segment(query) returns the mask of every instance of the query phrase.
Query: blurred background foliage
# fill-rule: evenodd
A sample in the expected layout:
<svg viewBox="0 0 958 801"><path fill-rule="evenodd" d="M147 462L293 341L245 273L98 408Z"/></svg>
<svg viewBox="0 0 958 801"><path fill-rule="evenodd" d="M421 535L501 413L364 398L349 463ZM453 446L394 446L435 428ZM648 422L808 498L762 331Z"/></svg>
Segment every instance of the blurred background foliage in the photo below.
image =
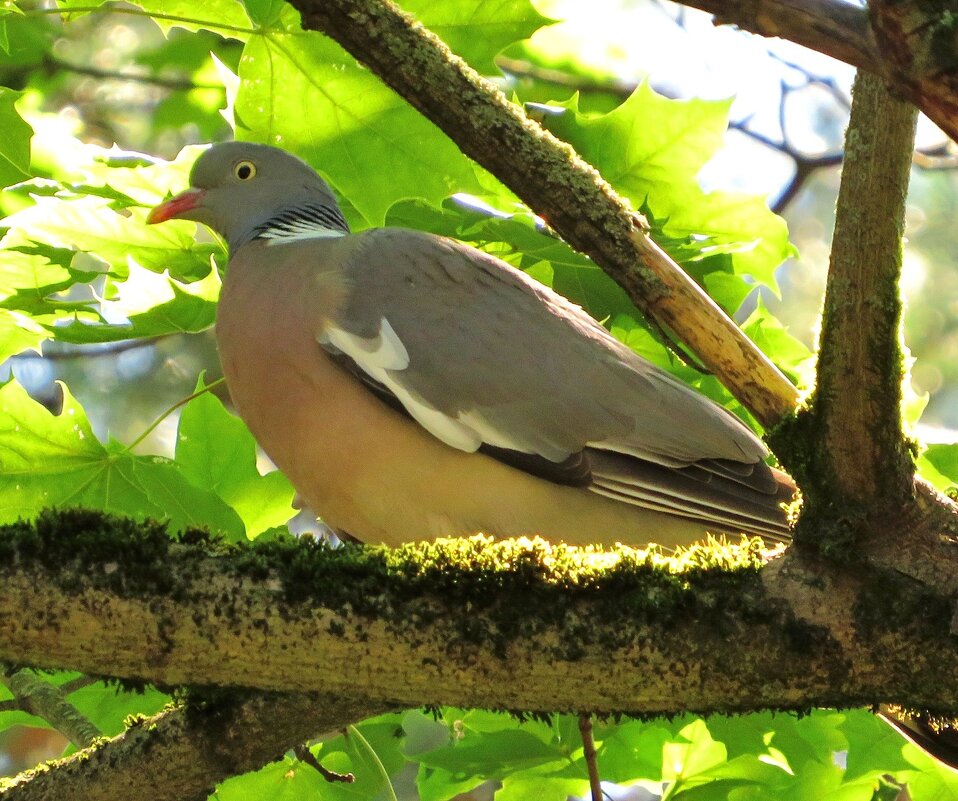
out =
<svg viewBox="0 0 958 801"><path fill-rule="evenodd" d="M4 381L0 435L0 515L6 520L64 499L140 515L166 510L176 525L204 521L231 537L256 536L290 517L291 488L261 460L242 425L208 394L166 415L201 384L220 376L210 328L225 254L221 244L189 223L146 229L145 210L184 185L197 145L236 137L278 143L311 160L339 191L352 226L405 225L455 236L506 258L580 303L628 344L742 415L749 416L721 386L676 356L606 276L555 238L512 195L331 42L300 30L296 12L283 2L143 0L134 4L67 1L3 3L0 13L0 201L0 357ZM656 238L726 308L797 383L807 387L827 263L852 70L823 56L710 25L708 16L657 0L496 0L412 0L403 4L581 154L652 220ZM604 724L597 731L602 777L631 787L608 790L617 797L778 798L877 799L886 773L909 783L915 801L958 790L954 778L864 711L812 715ZM359 785L328 785L292 758L221 786L217 798L338 797L419 797L440 801L465 791L499 798L561 798L588 790L576 720L567 716L523 724L494 713L444 710L437 721L417 712L370 721L314 749L328 767L357 772ZM913 170L905 251L906 341L914 356L908 416L929 443L921 469L943 489L958 481L958 328L958 273L952 268L957 158L953 143L923 120ZM138 697L66 673L52 677L105 735L117 733L130 711L152 712L169 699L154 691ZM17 710L16 700L0 688L0 726L6 726L5 772L13 772L65 743L36 737L51 724ZM210 452L228 453L231 469L213 463Z"/></svg>

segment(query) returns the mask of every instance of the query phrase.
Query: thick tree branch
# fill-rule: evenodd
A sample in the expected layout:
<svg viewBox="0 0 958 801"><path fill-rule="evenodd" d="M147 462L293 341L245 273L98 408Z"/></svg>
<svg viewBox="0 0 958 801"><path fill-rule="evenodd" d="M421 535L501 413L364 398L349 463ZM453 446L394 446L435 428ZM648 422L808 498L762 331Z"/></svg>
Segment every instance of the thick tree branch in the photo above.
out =
<svg viewBox="0 0 958 801"><path fill-rule="evenodd" d="M890 96L882 79L860 71L854 85L852 110L845 143L845 159L837 206L822 322L814 406L821 423L822 441L816 443L828 473L831 497L860 506L868 506L873 513L902 508L911 495L915 468L905 440L901 417L903 358L900 344L902 307L899 285L901 271L905 205L918 110Z"/></svg>
<svg viewBox="0 0 958 801"><path fill-rule="evenodd" d="M958 52L955 47L956 7L954 0L871 0L866 9L841 0L683 0L683 4L715 14L716 24L732 24L763 36L781 37L829 55L884 78L898 95L914 104L954 140L958 142Z"/></svg>
<svg viewBox="0 0 958 801"><path fill-rule="evenodd" d="M590 256L619 283L642 311L672 330L763 424L772 425L793 409L799 397L794 387L706 294L646 235L645 224L572 149L541 128L454 55L439 40L386 0L294 0L293 5L302 12L304 27L324 31L444 131L470 156L508 185L573 246Z"/></svg>
<svg viewBox="0 0 958 801"><path fill-rule="evenodd" d="M0 530L0 659L171 684L246 686L272 691L341 693L395 706L444 705L550 711L668 713L873 704L885 701L948 712L958 710L958 642L951 634L951 596L888 572L859 570L837 575L825 565L790 558L759 571L762 561L755 549L695 550L675 562L628 550L596 556L558 545L468 540L412 545L397 550L350 547L336 550L306 540L219 549L192 535L193 544L173 543L156 524L137 527L90 512L71 512Z"/></svg>
<svg viewBox="0 0 958 801"><path fill-rule="evenodd" d="M883 70L883 62L871 32L867 10L844 0L682 0L682 5L698 8L714 15L716 25L732 24L744 30L766 37L780 37L828 55L864 70L879 73Z"/></svg>
<svg viewBox="0 0 958 801"><path fill-rule="evenodd" d="M813 544L823 552L841 551L843 558L864 558L928 584L955 588L958 578L952 556L958 525L955 505L915 478L912 458L902 429L901 410L903 372L900 333L902 303L899 291L905 200L913 148L916 112L910 105L891 97L881 79L861 71L857 77L838 204L823 318L816 389L807 409L772 434L772 445L803 488L804 504L795 539Z"/></svg>
<svg viewBox="0 0 958 801"><path fill-rule="evenodd" d="M10 786L0 790L2 801L115 801L119 799L150 799L154 801L205 801L216 784L234 775L249 772L281 757L287 751L322 732L339 728L355 721L388 711L388 705L332 697L251 693L246 699L224 698L217 703L170 709L139 721L116 738L20 776Z"/></svg>

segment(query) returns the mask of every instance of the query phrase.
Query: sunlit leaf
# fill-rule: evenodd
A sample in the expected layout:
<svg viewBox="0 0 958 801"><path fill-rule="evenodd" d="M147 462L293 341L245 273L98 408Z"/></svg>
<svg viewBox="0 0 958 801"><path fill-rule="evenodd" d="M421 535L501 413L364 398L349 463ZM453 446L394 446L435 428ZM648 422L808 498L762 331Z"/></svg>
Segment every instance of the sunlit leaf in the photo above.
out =
<svg viewBox="0 0 958 801"><path fill-rule="evenodd" d="M846 764L846 779L874 778L904 770L910 770L913 766L905 757L906 749L917 751L898 731L872 714L864 710L850 710L844 717L841 729L848 742L848 754Z"/></svg>
<svg viewBox="0 0 958 801"><path fill-rule="evenodd" d="M30 125L24 121L16 109L15 103L22 93L0 86L0 130L3 134L0 138L0 186L7 186L30 176L30 144L33 131Z"/></svg>
<svg viewBox="0 0 958 801"><path fill-rule="evenodd" d="M41 326L28 317L21 314L0 308L0 363L12 356L27 350L32 350L38 352L40 343L49 337L49 333Z"/></svg>
<svg viewBox="0 0 958 801"><path fill-rule="evenodd" d="M638 780L661 781L663 772L662 767L663 748L671 738L668 730L653 723L643 723L636 721L628 721L614 727L610 733L603 735L598 754L603 776L607 780L617 782L633 782Z"/></svg>
<svg viewBox="0 0 958 801"><path fill-rule="evenodd" d="M813 380L814 355L811 350L789 332L767 309L759 296L756 308L746 321L742 324L742 329L763 352L773 359L776 364L787 376L791 381L801 387L807 387Z"/></svg>
<svg viewBox="0 0 958 801"><path fill-rule="evenodd" d="M568 778L515 774L505 778L502 784L502 788L495 794L496 801L526 801L532 797L540 801L565 801L571 797L587 797L589 789L589 782L587 778Z"/></svg>
<svg viewBox="0 0 958 801"><path fill-rule="evenodd" d="M253 538L266 529L286 523L296 513L291 504L294 494L293 488L283 474L275 470L262 476L257 469L255 441L243 422L227 412L220 401L210 393L205 393L188 403L180 414L175 459L185 476L198 486L210 489L235 510L245 524L247 537Z"/></svg>
<svg viewBox="0 0 958 801"><path fill-rule="evenodd" d="M257 771L243 775L232 777L221 783L210 797L210 801L303 801L303 799L325 799L325 790L331 785L310 765L285 755L278 761L270 763ZM358 801L364 797L356 795L353 801Z"/></svg>
<svg viewBox="0 0 958 801"><path fill-rule="evenodd" d="M137 209L129 215L116 212L105 199L87 196L72 200L63 200L53 197L38 197L35 204L6 218L5 224L24 241L34 240L89 253L103 260L115 270L125 271L128 258L132 258L143 267L160 272L167 270L177 278L191 280L203 277L210 272L210 257L221 249L214 244L197 244L194 239L196 224L185 222L152 226L145 225L145 212Z"/></svg>
<svg viewBox="0 0 958 801"><path fill-rule="evenodd" d="M116 736L126 728L126 719L133 714L151 715L158 712L171 701L170 696L152 687L145 687L142 692L123 692L118 687L102 682L97 682L67 695L67 700L106 736Z"/></svg>
<svg viewBox="0 0 958 801"><path fill-rule="evenodd" d="M102 301L89 319L73 319L65 325L62 320L45 326L51 335L61 341L76 344L90 344L184 333L196 333L210 328L215 320L215 310L220 284L217 272L211 270L204 280L187 284L139 268L132 262L127 280L115 285L120 295L116 300ZM47 304L49 311L57 313L56 304Z"/></svg>
<svg viewBox="0 0 958 801"><path fill-rule="evenodd" d="M445 0L405 0L403 8L414 15L448 44L453 51L481 73L488 74L498 73L493 58L514 42L526 39L549 20L538 13L528 0L459 0L452 2Z"/></svg>
<svg viewBox="0 0 958 801"><path fill-rule="evenodd" d="M928 445L919 457L919 467L923 475L941 489L946 489L951 486L958 485L958 444L950 443L948 444L934 444Z"/></svg>
<svg viewBox="0 0 958 801"><path fill-rule="evenodd" d="M79 506L143 518L147 517L168 521L174 530L195 526L206 527L234 538L242 536L243 526L237 515L212 492L198 488L188 481L172 460L156 456L135 456L116 443L102 444L96 437L82 408L65 387L62 412L56 416L30 398L18 383L11 381L0 389L0 522L11 522L20 518L34 516L44 508L52 506Z"/></svg>
<svg viewBox="0 0 958 801"><path fill-rule="evenodd" d="M238 69L242 83L235 106L238 137L276 144L303 156L320 170L372 225L381 222L388 207L400 198L418 196L436 202L457 191L479 190L472 165L448 138L330 40L317 33L302 32L297 15L288 7L272 28L248 42Z"/></svg>
<svg viewBox="0 0 958 801"><path fill-rule="evenodd" d="M644 83L619 107L606 115L588 116L578 111L576 97L563 104L567 113L548 116L545 121L550 130L573 145L617 189L630 198L637 209L646 204L670 237L701 237L701 248L717 247L734 254L736 273L749 275L777 290L774 271L791 252L785 222L769 210L764 198L728 192L703 192L697 181L697 174L721 145L727 124L728 102L699 100L677 101L662 97Z"/></svg>
<svg viewBox="0 0 958 801"><path fill-rule="evenodd" d="M433 767L439 767L458 774L480 775L487 778L498 777L517 769L564 762L562 752L546 744L529 732L510 728L494 733L476 733L455 744L418 756L418 762Z"/></svg>
<svg viewBox="0 0 958 801"><path fill-rule="evenodd" d="M675 783L681 783L726 761L727 751L723 745L713 740L708 732L706 724L702 721L696 721L682 729L679 741L665 743L663 747L663 779Z"/></svg>
<svg viewBox="0 0 958 801"><path fill-rule="evenodd" d="M921 760L921 767L907 776L907 783L911 798L915 801L950 801L958 797L958 773L953 768L926 757Z"/></svg>
<svg viewBox="0 0 958 801"><path fill-rule="evenodd" d="M75 273L63 265L72 259L72 253L66 250L56 253L55 249L26 246L22 248L0 250L0 298L8 298L18 294L24 297L29 296L39 299L68 287L75 281Z"/></svg>

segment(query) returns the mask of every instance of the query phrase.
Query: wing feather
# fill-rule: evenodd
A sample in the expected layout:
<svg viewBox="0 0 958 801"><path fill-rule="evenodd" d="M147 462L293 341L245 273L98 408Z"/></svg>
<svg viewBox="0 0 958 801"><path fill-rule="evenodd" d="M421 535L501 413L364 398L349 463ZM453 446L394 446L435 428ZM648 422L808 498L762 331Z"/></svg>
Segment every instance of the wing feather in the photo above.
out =
<svg viewBox="0 0 958 801"><path fill-rule="evenodd" d="M480 449L518 468L561 483L589 484L592 490L617 499L746 530L784 533L784 518L778 505L789 493L764 462L766 446L733 415L632 352L581 309L498 259L445 238L399 229L378 229L338 240L347 291L333 321L316 335L322 346L352 362L350 369L382 397L393 399L435 437L465 451Z"/></svg>

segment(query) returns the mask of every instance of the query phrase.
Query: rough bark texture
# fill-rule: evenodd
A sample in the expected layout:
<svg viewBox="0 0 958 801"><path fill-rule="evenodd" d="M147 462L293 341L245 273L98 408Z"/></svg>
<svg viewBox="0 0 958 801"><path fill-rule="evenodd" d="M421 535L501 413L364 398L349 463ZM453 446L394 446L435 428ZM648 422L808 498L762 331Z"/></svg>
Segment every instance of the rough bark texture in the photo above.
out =
<svg viewBox="0 0 958 801"><path fill-rule="evenodd" d="M670 328L764 425L771 425L793 409L798 398L795 388L686 273L647 237L643 222L572 149L541 128L492 85L481 78L439 40L387 0L294 0L293 4L302 14L304 28L319 30L329 35L444 131L468 155L503 181L574 247L587 254L622 286L641 311Z"/></svg>
<svg viewBox="0 0 958 801"><path fill-rule="evenodd" d="M901 413L903 370L901 343L902 300L899 292L905 207L917 115L915 107L892 97L881 79L860 71L854 86L852 110L845 143L845 155L823 312L814 406L824 428L820 450L829 478L831 497L878 512L903 508L911 496L914 468L902 428Z"/></svg>
<svg viewBox="0 0 958 801"><path fill-rule="evenodd" d="M149 799L153 801L205 801L218 783L229 777L256 769L281 757L288 750L322 732L340 728L356 720L388 711L388 705L330 697L252 693L242 700L223 699L203 707L174 708L137 722L118 737L59 761L20 775L11 786L0 790L2 801L108 801Z"/></svg>
<svg viewBox="0 0 958 801"><path fill-rule="evenodd" d="M922 480L917 478L914 483L914 501L907 504L904 509L890 512L882 523L866 530L859 541L860 557L868 560L870 564L884 567L910 577L928 586L937 587L941 592L955 595L958 591L958 516L955 503ZM953 633L958 635L958 625L953 625Z"/></svg>
<svg viewBox="0 0 958 801"><path fill-rule="evenodd" d="M958 2L954 0L870 0L869 9L871 22L878 48L884 59L884 76L894 76L894 91L915 104L954 139L958 140Z"/></svg>
<svg viewBox="0 0 958 801"><path fill-rule="evenodd" d="M958 710L958 645L951 635L949 597L883 570L832 571L824 564L788 560L764 571L754 550L699 551L676 564L627 550L599 558L564 547L471 540L407 546L400 550L327 547L293 540L214 553L202 539L190 545L170 542L159 526L119 535L113 521L95 513L45 515L34 528L25 524L0 530L0 658L168 684L247 686L270 691L343 693L393 705L437 705L553 711L675 713L873 704L886 700L923 708ZM936 660L914 661L920 653L936 653ZM121 545L127 559L118 564L114 550Z"/></svg>
<svg viewBox="0 0 958 801"><path fill-rule="evenodd" d="M955 588L958 577L955 561L956 507L924 483L915 481L913 460L901 424L902 377L900 272L905 203L914 138L915 108L892 97L881 79L861 71L856 81L827 283L815 390L806 408L772 433L771 444L803 488L804 502L795 540L842 559L869 560L934 586Z"/></svg>

